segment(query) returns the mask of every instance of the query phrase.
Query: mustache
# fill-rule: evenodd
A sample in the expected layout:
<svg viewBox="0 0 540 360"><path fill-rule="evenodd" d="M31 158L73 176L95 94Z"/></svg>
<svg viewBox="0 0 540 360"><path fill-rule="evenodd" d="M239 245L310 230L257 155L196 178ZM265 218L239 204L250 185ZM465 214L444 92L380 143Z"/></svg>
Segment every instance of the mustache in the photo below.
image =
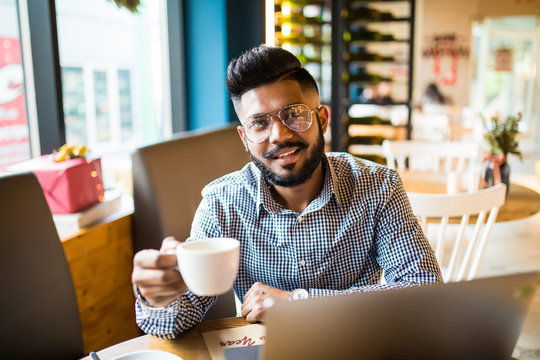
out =
<svg viewBox="0 0 540 360"><path fill-rule="evenodd" d="M284 148L293 147L297 147L300 149L304 149L308 147L309 146L305 143L301 142L284 142L286 143L279 144L273 149L266 153L262 154L263 158L268 159L272 157L280 150Z"/></svg>

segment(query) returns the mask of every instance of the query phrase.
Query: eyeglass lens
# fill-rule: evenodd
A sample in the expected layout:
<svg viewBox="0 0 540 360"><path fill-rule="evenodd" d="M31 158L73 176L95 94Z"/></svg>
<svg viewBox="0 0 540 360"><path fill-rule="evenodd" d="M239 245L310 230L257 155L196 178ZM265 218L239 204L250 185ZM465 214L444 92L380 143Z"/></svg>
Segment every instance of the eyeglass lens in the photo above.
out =
<svg viewBox="0 0 540 360"><path fill-rule="evenodd" d="M305 105L301 104L297 104L281 108L277 114L282 123L290 129L299 132L307 130L311 125L312 122L310 109ZM268 114L263 114L248 118L245 122L244 129L248 138L249 139L254 142L261 142L265 140L268 135L272 122L272 115Z"/></svg>

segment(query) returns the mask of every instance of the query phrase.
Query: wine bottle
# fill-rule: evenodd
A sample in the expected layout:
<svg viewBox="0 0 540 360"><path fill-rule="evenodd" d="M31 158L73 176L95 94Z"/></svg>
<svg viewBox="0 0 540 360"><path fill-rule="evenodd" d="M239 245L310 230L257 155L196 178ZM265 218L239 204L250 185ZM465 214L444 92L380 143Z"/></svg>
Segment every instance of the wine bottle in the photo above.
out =
<svg viewBox="0 0 540 360"><path fill-rule="evenodd" d="M319 65L322 61L320 57L311 57L301 53L302 54L297 54L296 56L304 66L306 64L309 63L319 63Z"/></svg>
<svg viewBox="0 0 540 360"><path fill-rule="evenodd" d="M395 58L392 56L386 56L375 53L371 53L366 51L361 51L357 52L343 52L343 60L347 62L353 62L357 61L360 62L364 61L381 62L394 62Z"/></svg>
<svg viewBox="0 0 540 360"><path fill-rule="evenodd" d="M347 141L347 146L354 145L380 145L387 138L380 136L356 136L352 137L349 137Z"/></svg>
<svg viewBox="0 0 540 360"><path fill-rule="evenodd" d="M322 36L307 36L303 34L292 34L288 36L279 35L275 38L280 44L287 43L303 45L304 44L321 44L325 42L321 37Z"/></svg>
<svg viewBox="0 0 540 360"><path fill-rule="evenodd" d="M292 13L288 15L284 15L280 13L276 17L277 23L281 23L286 22L300 25L311 24L324 24L325 22L323 18L319 16L315 17L307 17L300 13Z"/></svg>
<svg viewBox="0 0 540 360"><path fill-rule="evenodd" d="M377 116L354 117L350 117L345 115L343 118L343 123L344 121L345 126L360 125L392 125L391 121L383 119Z"/></svg>
<svg viewBox="0 0 540 360"><path fill-rule="evenodd" d="M361 7L349 9L342 9L342 17L351 21L360 20L383 21L390 21L398 19L392 15L394 14L388 12L384 12L365 6L361 6Z"/></svg>
<svg viewBox="0 0 540 360"><path fill-rule="evenodd" d="M376 83L384 81L392 81L392 79L378 74L363 72L354 73L352 74L348 72L343 72L342 75L342 81L347 82L363 82Z"/></svg>
<svg viewBox="0 0 540 360"><path fill-rule="evenodd" d="M392 34L384 34L377 31L371 31L364 28L359 29L354 31L344 31L343 37L346 42L359 41L391 41L396 40Z"/></svg>

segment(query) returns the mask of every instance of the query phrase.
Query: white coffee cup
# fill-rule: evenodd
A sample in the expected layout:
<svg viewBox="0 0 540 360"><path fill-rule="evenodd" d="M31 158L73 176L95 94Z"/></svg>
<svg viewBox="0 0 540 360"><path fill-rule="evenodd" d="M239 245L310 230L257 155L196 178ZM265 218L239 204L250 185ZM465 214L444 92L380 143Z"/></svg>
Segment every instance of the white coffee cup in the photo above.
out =
<svg viewBox="0 0 540 360"><path fill-rule="evenodd" d="M223 294L231 289L237 274L239 263L239 249L240 243L238 240L229 238L208 238L183 243L177 246L177 252L178 266L183 279L189 290L195 294L201 296L213 296Z"/></svg>

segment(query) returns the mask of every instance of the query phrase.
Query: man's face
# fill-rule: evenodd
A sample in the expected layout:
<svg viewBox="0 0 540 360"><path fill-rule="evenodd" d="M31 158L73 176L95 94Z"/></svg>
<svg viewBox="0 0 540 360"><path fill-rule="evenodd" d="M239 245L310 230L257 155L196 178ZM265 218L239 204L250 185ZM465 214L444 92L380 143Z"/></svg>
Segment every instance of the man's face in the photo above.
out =
<svg viewBox="0 0 540 360"><path fill-rule="evenodd" d="M254 163L261 171L266 180L273 185L289 187L302 184L308 180L319 165L324 154L324 140L323 135L326 130L328 119L328 114L325 107L317 111L316 108L319 104L319 99L316 91L303 91L297 81L283 80L252 89L244 94L236 108L237 114L242 123L250 116L257 114L269 114L276 115L267 140L257 144L249 141L242 130L238 131ZM277 115L278 110L285 106L293 104L304 104L314 111L311 126L308 130L301 132L296 132L289 129L278 120Z"/></svg>

